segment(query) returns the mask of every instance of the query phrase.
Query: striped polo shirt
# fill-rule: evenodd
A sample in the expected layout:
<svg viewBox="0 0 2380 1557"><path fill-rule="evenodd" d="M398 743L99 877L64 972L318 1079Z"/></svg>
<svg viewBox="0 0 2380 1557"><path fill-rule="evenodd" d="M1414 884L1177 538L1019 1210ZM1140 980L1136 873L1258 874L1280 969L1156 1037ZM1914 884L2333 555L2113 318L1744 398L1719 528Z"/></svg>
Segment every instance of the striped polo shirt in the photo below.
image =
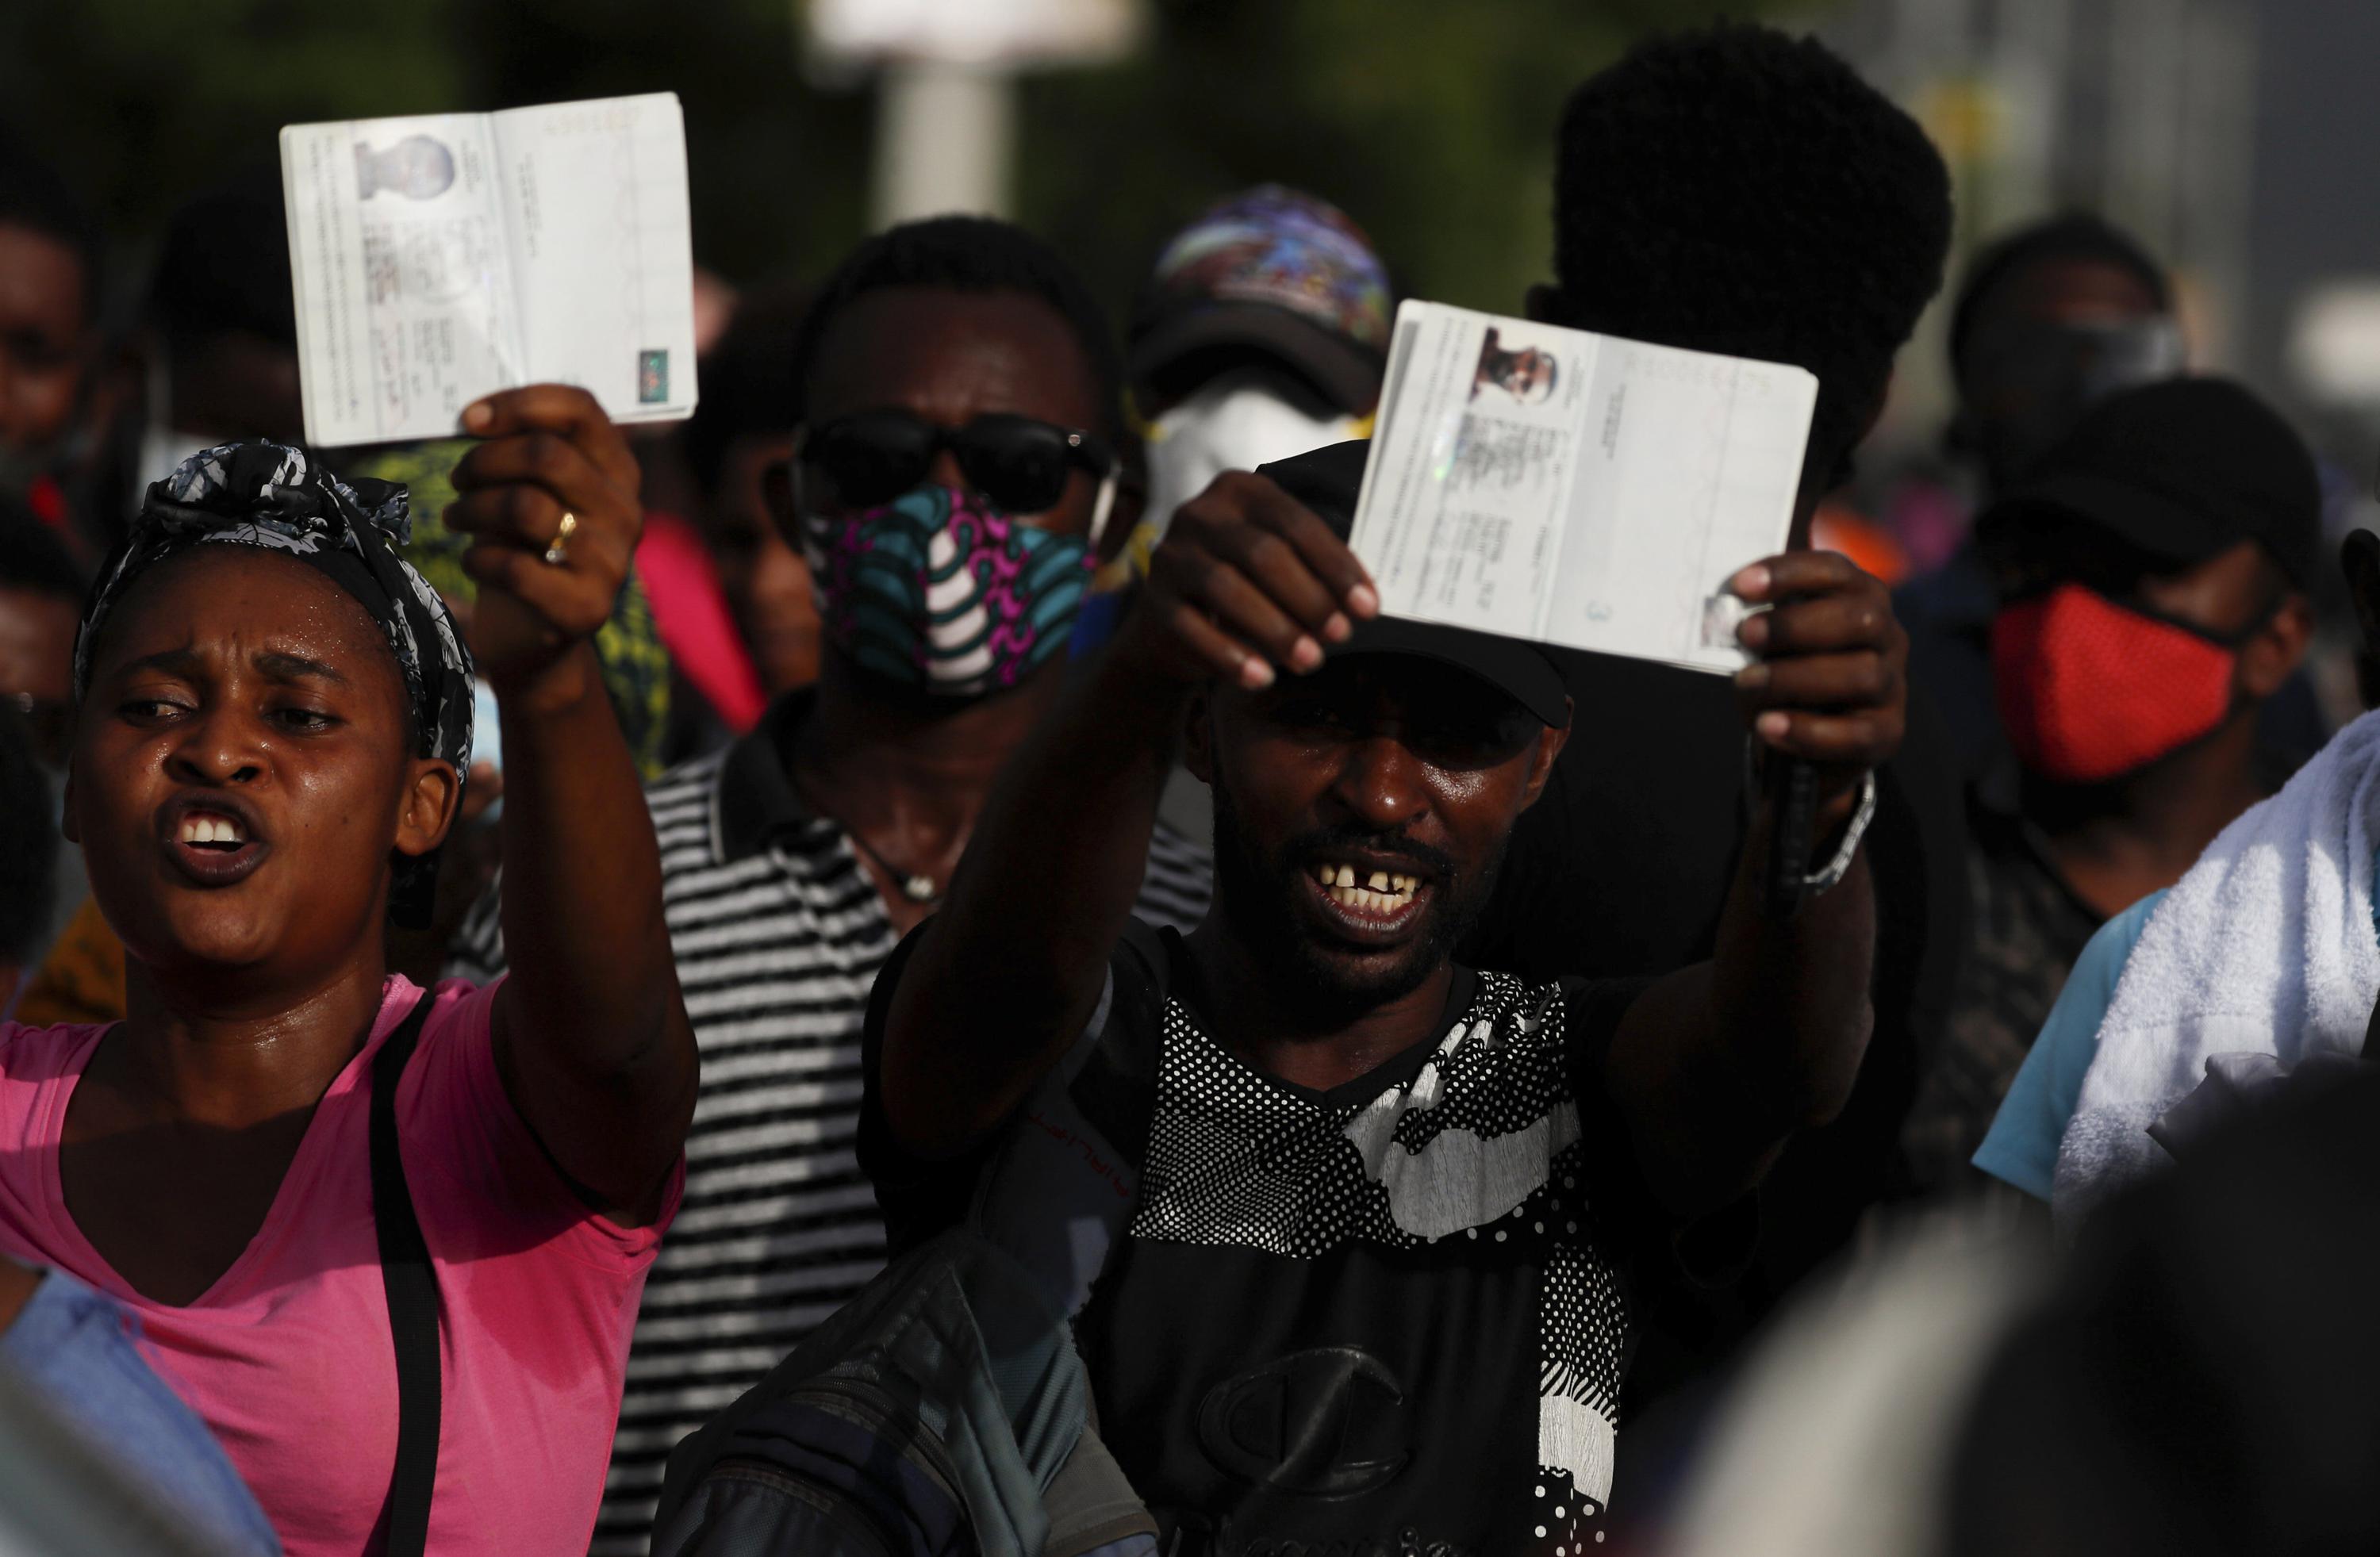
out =
<svg viewBox="0 0 2380 1557"><path fill-rule="evenodd" d="M780 757L810 702L799 693L779 702L752 733L728 749L672 769L647 788L662 853L663 913L701 1056L700 1092L688 1140L685 1200L650 1274L634 1335L620 1419L592 1551L643 1554L670 1449L752 1384L883 1265L886 1241L871 1189L856 1159L863 1020L874 976L899 939L845 831L798 800ZM1136 910L1141 918L1188 931L1204 916L1211 881L1206 851L1160 824ZM504 956L493 892L468 919L448 972L483 982L502 972Z"/></svg>

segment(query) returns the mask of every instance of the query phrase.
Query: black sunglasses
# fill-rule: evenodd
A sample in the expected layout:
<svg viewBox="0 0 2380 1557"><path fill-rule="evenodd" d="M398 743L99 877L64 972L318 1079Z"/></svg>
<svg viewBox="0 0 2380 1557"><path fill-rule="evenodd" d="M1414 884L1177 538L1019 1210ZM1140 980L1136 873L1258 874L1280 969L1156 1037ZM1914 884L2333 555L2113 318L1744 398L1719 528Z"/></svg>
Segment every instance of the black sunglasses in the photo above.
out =
<svg viewBox="0 0 2380 1557"><path fill-rule="evenodd" d="M858 413L799 431L794 457L829 480L838 504L863 508L889 501L918 486L941 451L950 450L970 487L999 508L1015 514L1038 514L1057 507L1075 467L1104 479L1118 468L1115 453L1096 435L1015 415L987 414L955 428L939 427L905 411L881 410Z"/></svg>

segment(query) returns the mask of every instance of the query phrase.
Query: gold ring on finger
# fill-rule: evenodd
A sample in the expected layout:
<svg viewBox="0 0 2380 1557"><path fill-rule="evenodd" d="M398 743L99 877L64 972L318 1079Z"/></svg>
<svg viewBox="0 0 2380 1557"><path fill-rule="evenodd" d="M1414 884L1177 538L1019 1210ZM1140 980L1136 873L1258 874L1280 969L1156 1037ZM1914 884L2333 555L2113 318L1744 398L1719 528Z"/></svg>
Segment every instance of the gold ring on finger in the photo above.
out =
<svg viewBox="0 0 2380 1557"><path fill-rule="evenodd" d="M575 513L565 510L563 513L555 534L542 554L542 561L549 565L561 565L565 561L570 542L577 527L578 522Z"/></svg>

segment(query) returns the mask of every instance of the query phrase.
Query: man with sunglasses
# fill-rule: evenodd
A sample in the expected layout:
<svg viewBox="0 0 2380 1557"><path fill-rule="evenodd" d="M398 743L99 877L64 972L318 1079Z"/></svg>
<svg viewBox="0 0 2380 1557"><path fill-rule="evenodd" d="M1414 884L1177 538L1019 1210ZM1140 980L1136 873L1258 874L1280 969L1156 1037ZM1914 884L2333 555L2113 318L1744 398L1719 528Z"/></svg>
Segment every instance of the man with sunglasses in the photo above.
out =
<svg viewBox="0 0 2380 1557"><path fill-rule="evenodd" d="M1122 463L1111 443L1098 432L1010 412L984 411L955 426L941 425L917 410L887 406L807 424L797 433L793 458L773 479L799 525L826 633L858 666L903 689L965 697L1013 690L1063 653L1115 501ZM1056 513L1078 482L1092 489L1087 526L1080 531L1035 524L1029 516Z"/></svg>
<svg viewBox="0 0 2380 1557"><path fill-rule="evenodd" d="M1973 941L1955 987L1947 1039L1923 1076L1902 1143L1918 1186L1940 1194L1983 1184L1969 1165L2085 946L2110 917L2175 883L2232 819L2278 787L2284 771L2259 740L2259 713L2302 661L2313 627L2307 593L2320 537L2320 489L2313 457L2292 428L2244 388L2222 379L2164 380L2106 398L1977 524L1980 550L1999 584L1989 639L2000 720L2022 769L2019 807L2007 814L1979 800L1971 812ZM2046 1168L2033 1189L2047 1199Z"/></svg>
<svg viewBox="0 0 2380 1557"><path fill-rule="evenodd" d="M663 849L665 913L704 1064L681 1217L648 1280L595 1551L643 1552L669 1450L746 1389L871 1277L883 1262L884 1232L855 1156L861 1022L874 975L903 934L939 909L994 776L1058 690L1071 627L1103 544L1128 532L1137 511L1122 480L1120 368L1105 320L1077 277L1045 244L999 222L951 217L896 227L858 246L821 287L794 342L795 454L763 480L779 526L806 554L819 609L823 650L816 684L783 696L734 747L666 774L649 791ZM1203 850L1161 832L1135 875L1139 913L1186 929L1204 914L1209 873ZM475 914L463 969L484 978L503 958L492 913Z"/></svg>
<svg viewBox="0 0 2380 1557"><path fill-rule="evenodd" d="M1147 594L1002 777L947 909L903 946L872 999L861 1148L898 1244L972 1213L1072 1306L1104 1441L1178 1552L1590 1551L1604 1535L1633 1265L1670 1258L1675 1236L1735 1243L1706 1218L1736 1206L1787 1135L1840 1105L1866 1042L1874 910L1860 838L1874 806L1871 770L1900 741L1901 643L1880 584L1834 554L1801 552L1746 565L1730 586L1766 612L1762 682L1741 698L1757 748L1817 760L1823 791L1807 905L1788 920L1760 913L1767 814L1730 897L1716 959L1660 980L1536 981L1457 966L1452 950L1492 887L1515 820L1540 794L1565 741L1605 733L1536 644L1378 616L1377 592L1345 543L1367 445L1350 442L1220 479L1177 513L1153 557ZM1175 748L1214 795L1216 909L1187 938L1134 922L1135 886Z"/></svg>

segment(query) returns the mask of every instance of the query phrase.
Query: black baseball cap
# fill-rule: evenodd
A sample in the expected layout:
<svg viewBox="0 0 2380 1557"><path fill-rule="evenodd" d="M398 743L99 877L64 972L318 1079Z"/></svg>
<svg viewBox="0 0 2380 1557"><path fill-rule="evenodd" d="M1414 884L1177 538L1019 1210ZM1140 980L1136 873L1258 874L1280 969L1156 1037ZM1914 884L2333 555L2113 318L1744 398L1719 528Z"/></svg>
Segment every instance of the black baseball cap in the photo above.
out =
<svg viewBox="0 0 2380 1557"><path fill-rule="evenodd" d="M1436 660L1463 670L1510 696L1544 725L1560 728L1569 720L1566 690L1561 673L1533 641L1383 615L1356 624L1350 640L1329 650L1332 656L1407 655ZM1311 510L1342 540L1349 537L1371 443L1358 439L1261 465L1257 470Z"/></svg>
<svg viewBox="0 0 2380 1557"><path fill-rule="evenodd" d="M2029 473L2022 486L1978 518L1976 537L1988 548L2028 529L2071 524L2092 525L2151 558L2178 569L2198 563L2242 541L2257 541L2294 585L2307 586L2314 575L2321 532L2321 487L2313 458L2306 444L2281 416L2244 386L2226 378L2200 377L2165 380L2121 392L2098 403Z"/></svg>

